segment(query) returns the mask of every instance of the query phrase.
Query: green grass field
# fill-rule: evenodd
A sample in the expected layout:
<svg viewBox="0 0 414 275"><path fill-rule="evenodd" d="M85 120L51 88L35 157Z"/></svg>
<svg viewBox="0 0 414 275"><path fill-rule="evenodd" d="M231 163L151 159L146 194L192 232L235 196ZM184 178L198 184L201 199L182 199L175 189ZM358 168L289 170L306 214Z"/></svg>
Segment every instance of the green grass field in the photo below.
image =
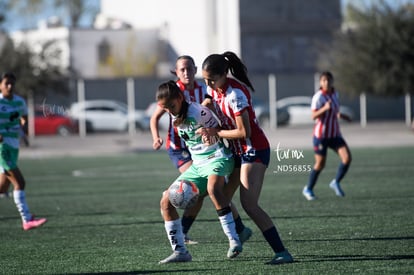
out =
<svg viewBox="0 0 414 275"><path fill-rule="evenodd" d="M234 260L225 259L228 245L211 202L207 198L201 212L191 231L191 237L201 243L189 246L194 262L159 266L158 261L171 253L159 209L159 200L161 193L177 175L165 152L151 153L147 152L109 157L34 159L24 159L19 162L27 181L27 200L33 213L49 218L48 223L39 229L25 232L21 229L21 222L12 199L0 199L0 274L354 274L414 274L414 148L391 148L386 149L356 149L352 150L354 161L343 183L346 198L336 198L327 185L335 175L338 158L330 152L327 165L320 177L315 191L319 200L308 202L302 197L301 191L308 178L308 172L276 172L279 165L313 165L313 154L309 151L303 151L303 158L278 161L274 152L260 200L262 206L274 220L285 244L295 259L295 263L281 266L268 266L263 264L274 255L258 229L242 210L237 195L233 198L240 211L246 225L253 229L253 237L245 244L243 253Z"/></svg>

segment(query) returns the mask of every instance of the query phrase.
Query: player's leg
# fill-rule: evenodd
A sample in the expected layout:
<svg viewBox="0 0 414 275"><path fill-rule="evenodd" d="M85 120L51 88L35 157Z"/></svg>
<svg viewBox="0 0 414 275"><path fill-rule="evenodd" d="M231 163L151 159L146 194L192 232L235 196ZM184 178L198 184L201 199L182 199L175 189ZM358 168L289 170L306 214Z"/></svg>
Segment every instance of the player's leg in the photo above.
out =
<svg viewBox="0 0 414 275"><path fill-rule="evenodd" d="M232 212L230 205L230 200L224 193L225 180L224 176L212 174L208 178L207 190L219 217L220 223L222 227L223 231L228 238L229 242L229 249L226 257L232 258L237 257L242 251L242 244L236 231L236 228Z"/></svg>
<svg viewBox="0 0 414 275"><path fill-rule="evenodd" d="M196 244L199 243L191 239L188 235L188 233L191 227L203 205L204 196L200 196L200 197L196 204L191 208L184 210L183 215L181 221L186 245L187 244ZM172 162L182 175L192 164L192 160L189 151L185 148L179 150L175 150L169 149L168 154Z"/></svg>
<svg viewBox="0 0 414 275"><path fill-rule="evenodd" d="M158 263L163 264L173 262L184 262L191 261L192 258L185 245L184 239L184 235L182 227L181 220L176 209L170 202L168 196L168 190L163 193L160 203L161 214L162 214L167 235L170 242L173 250L173 254ZM192 182L198 186L200 197L205 196L207 187L207 179L200 176L197 170L192 165L178 177L175 181L183 180L187 180Z"/></svg>
<svg viewBox="0 0 414 275"><path fill-rule="evenodd" d="M17 208L22 220L22 225L24 230L28 230L36 228L46 223L47 219L41 218L35 219L33 215L30 213L28 205L26 201L26 195L24 190L25 186L25 180L20 170L17 167L5 172L8 179L12 183L14 187L13 196L14 202Z"/></svg>
<svg viewBox="0 0 414 275"><path fill-rule="evenodd" d="M334 190L335 194L340 197L346 196L345 195L345 194L341 187L340 183L343 178L347 172L349 168L352 159L351 154L349 148L345 142L342 138L341 138L337 140L338 147L339 146L336 150L336 151L340 158L340 163L338 167L335 179L333 179L329 185L332 190Z"/></svg>
<svg viewBox="0 0 414 275"><path fill-rule="evenodd" d="M217 159L205 166L199 168L198 172L202 175L204 175L207 180L207 191L219 217L220 223L225 234L229 240L229 249L227 253L227 258L233 258L239 255L242 251L242 244L237 233L235 224L230 205L231 199L225 193L224 188L225 190L226 181L225 177L229 175L233 172L234 164L234 158L228 159Z"/></svg>
<svg viewBox="0 0 414 275"><path fill-rule="evenodd" d="M276 255L268 264L277 264L293 262L293 258L286 249L273 222L267 213L259 206L258 202L262 188L265 172L267 168L267 164L256 162L249 163L243 163L241 170L241 180L242 184L240 187L240 198L243 208L249 216L255 223L261 231L264 237Z"/></svg>
<svg viewBox="0 0 414 275"><path fill-rule="evenodd" d="M178 214L177 210L172 205L169 201L168 196L168 190L163 192L163 194L160 203L161 214L164 220L164 225L166 232L168 238L173 252L170 256L164 259L159 262L161 264L176 262L188 262L192 260L191 254L188 251L185 245L184 240L184 236L182 230L181 221Z"/></svg>
<svg viewBox="0 0 414 275"><path fill-rule="evenodd" d="M10 182L7 178L3 170L0 174L0 198L5 198L9 197L9 191Z"/></svg>
<svg viewBox="0 0 414 275"><path fill-rule="evenodd" d="M240 158L235 158L235 167L231 175L230 174L227 180L227 183L224 190L225 194L228 198L232 198L235 192L240 186L240 168L241 162ZM252 235L252 230L244 225L244 224L234 203L231 200L231 205L230 205L234 220L236 227L236 231L242 244L248 240Z"/></svg>
<svg viewBox="0 0 414 275"><path fill-rule="evenodd" d="M315 162L313 168L310 172L307 185L304 187L302 193L304 197L308 200L312 200L316 199L315 195L313 190L317 182L317 180L321 171L322 171L325 166L327 153L327 149L326 140L314 137L313 140L314 147L314 151L315 155L314 156Z"/></svg>
<svg viewBox="0 0 414 275"><path fill-rule="evenodd" d="M192 207L184 210L183 213L182 220L181 218L185 242L187 244L198 244L198 242L193 240L189 235L188 233L192 225L201 209L206 195L202 196L199 196L199 199L198 199L196 204Z"/></svg>
<svg viewBox="0 0 414 275"><path fill-rule="evenodd" d="M6 177L10 181L14 188L13 195L14 202L22 219L23 229L28 230L38 227L45 223L47 220L44 218L38 219L34 219L33 215L30 213L29 208L26 201L25 191L24 191L26 183L24 178L20 170L17 165L18 153L18 149L11 147L6 144L0 144L0 165L4 170Z"/></svg>

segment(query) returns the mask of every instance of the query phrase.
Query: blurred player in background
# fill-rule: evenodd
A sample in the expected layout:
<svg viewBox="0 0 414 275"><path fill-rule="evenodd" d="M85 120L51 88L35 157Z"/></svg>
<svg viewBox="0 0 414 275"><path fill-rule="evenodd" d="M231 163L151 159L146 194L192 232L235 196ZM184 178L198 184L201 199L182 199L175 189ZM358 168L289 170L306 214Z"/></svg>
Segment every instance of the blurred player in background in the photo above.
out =
<svg viewBox="0 0 414 275"><path fill-rule="evenodd" d="M14 201L22 219L22 225L24 230L29 230L40 226L47 221L45 218L37 219L30 213L26 200L25 191L24 191L26 183L24 178L17 164L19 150L21 122L23 120L23 127L27 122L27 107L24 99L12 93L16 82L16 78L14 74L10 73L6 73L1 76L0 88L2 95L0 99L0 167L1 171L13 185L14 189L13 194Z"/></svg>
<svg viewBox="0 0 414 275"><path fill-rule="evenodd" d="M320 77L320 90L316 92L312 99L312 119L316 120L313 135L313 143L315 155L315 164L310 174L307 186L305 186L302 192L303 196L308 200L312 200L316 199L313 191L320 173L325 166L327 154L327 149L330 148L336 152L339 156L341 161L337 171L336 177L330 182L329 186L335 193L338 197L343 197L346 195L339 184L347 172L351 162L351 154L349 148L342 136L339 125L338 118L341 118L350 121L349 117L339 112L339 103L338 94L333 87L334 79L332 73L327 71L322 73Z"/></svg>
<svg viewBox="0 0 414 275"><path fill-rule="evenodd" d="M202 104L208 96L206 92L206 87L204 83L196 81L195 77L197 70L195 63L192 56L184 55L177 58L176 65L172 73L178 77L177 84L184 96L186 102L194 102ZM178 136L177 129L172 125L171 116L169 116L170 120L170 124L167 135L166 147L169 157L177 169L182 173L188 169L192 163L191 155L186 146L184 141ZM204 197L200 196L198 203L193 208L184 210L182 219L182 223L186 244L197 244L188 236L188 232L197 216L202 206ZM150 125L153 142L153 148L158 151L163 144L163 139L160 137L158 123L162 115L167 112L158 105L156 111L152 114ZM233 205L231 206L236 225L236 229L243 243L250 238L252 232L249 228L245 227L236 208ZM238 182L236 186L230 186L230 188L238 188ZM164 195L162 200L168 200Z"/></svg>

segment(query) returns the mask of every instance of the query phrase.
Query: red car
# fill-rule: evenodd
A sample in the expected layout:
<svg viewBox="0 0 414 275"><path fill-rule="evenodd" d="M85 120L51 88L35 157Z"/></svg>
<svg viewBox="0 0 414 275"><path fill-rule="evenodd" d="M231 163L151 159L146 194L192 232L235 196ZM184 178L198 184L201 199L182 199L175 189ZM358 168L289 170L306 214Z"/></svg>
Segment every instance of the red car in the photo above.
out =
<svg viewBox="0 0 414 275"><path fill-rule="evenodd" d="M67 136L77 132L77 124L70 118L65 114L60 114L57 112L51 112L41 107L36 107L35 112L35 117L34 121L35 129L35 135L54 135Z"/></svg>

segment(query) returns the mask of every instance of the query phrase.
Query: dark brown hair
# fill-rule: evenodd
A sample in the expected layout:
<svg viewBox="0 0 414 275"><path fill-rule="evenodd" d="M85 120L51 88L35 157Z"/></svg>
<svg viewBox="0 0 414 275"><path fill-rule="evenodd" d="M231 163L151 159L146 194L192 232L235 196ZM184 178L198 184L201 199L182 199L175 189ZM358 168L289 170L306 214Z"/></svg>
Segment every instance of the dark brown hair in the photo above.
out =
<svg viewBox="0 0 414 275"><path fill-rule="evenodd" d="M176 63L180 60L182 60L180 59L188 60L195 66L196 66L194 60L191 56L187 55L182 55L178 57L176 61ZM174 70L170 70L171 73L176 76L175 68Z"/></svg>
<svg viewBox="0 0 414 275"><path fill-rule="evenodd" d="M202 65L202 69L207 72L213 75L221 75L226 74L230 71L231 74L238 80L242 82L246 85L254 92L254 88L249 79L247 75L247 68L238 56L232 52L228 51L221 54L213 54L208 56L204 61Z"/></svg>
<svg viewBox="0 0 414 275"><path fill-rule="evenodd" d="M176 99L183 98L183 96L182 92L175 81L170 80L159 85L158 89L156 93L156 101L165 100L169 101L170 100ZM175 117L174 126L177 126L183 123L187 117L188 106L189 106L188 102L184 99L183 99L181 108L179 114Z"/></svg>

